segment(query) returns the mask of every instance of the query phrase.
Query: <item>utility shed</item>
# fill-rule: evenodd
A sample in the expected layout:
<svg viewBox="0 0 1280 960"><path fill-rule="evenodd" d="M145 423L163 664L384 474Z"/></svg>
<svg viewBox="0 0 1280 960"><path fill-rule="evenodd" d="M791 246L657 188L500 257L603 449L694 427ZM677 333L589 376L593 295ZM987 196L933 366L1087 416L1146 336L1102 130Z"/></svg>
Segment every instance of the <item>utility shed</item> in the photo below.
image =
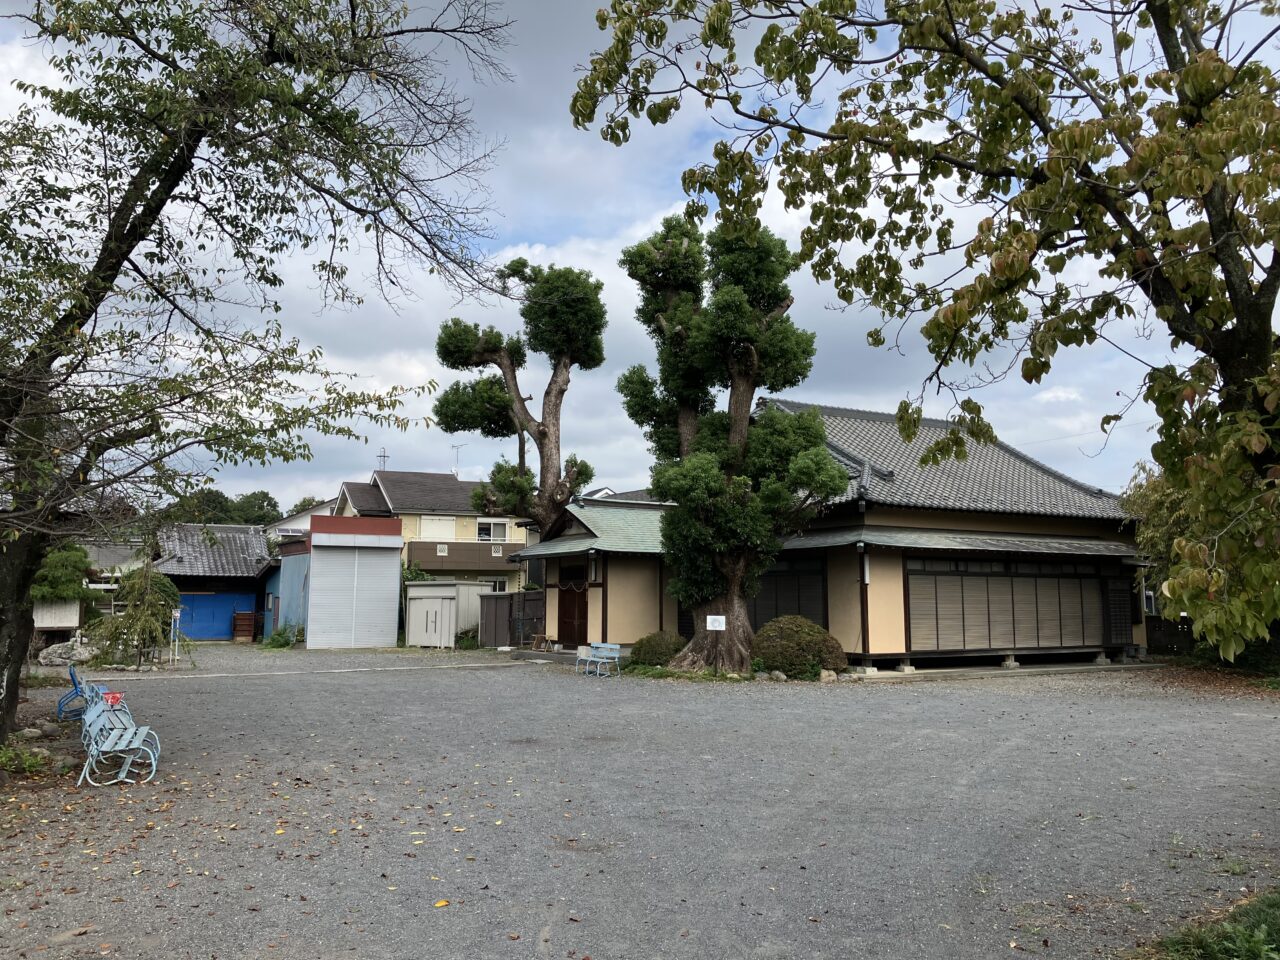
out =
<svg viewBox="0 0 1280 960"><path fill-rule="evenodd" d="M315 515L312 519L309 540L310 553L306 642L308 648L362 648L395 647L397 636L400 580L401 525L399 519Z"/></svg>
<svg viewBox="0 0 1280 960"><path fill-rule="evenodd" d="M425 581L406 584L406 646L454 648L456 635L459 631L478 626L480 619L480 596L492 592L491 584L472 581Z"/></svg>

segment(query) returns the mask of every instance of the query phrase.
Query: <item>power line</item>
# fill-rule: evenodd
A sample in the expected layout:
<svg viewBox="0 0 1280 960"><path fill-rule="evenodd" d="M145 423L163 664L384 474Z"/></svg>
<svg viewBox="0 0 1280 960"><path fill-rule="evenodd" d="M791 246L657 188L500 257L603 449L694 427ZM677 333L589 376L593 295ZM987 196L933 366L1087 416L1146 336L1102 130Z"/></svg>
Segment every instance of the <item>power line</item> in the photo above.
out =
<svg viewBox="0 0 1280 960"><path fill-rule="evenodd" d="M1104 436L1100 430L1026 441L1019 441L1014 444L1019 447L1078 438ZM1158 419L1142 422L1122 422L1112 426L1111 431L1126 427L1149 426L1162 422Z"/></svg>

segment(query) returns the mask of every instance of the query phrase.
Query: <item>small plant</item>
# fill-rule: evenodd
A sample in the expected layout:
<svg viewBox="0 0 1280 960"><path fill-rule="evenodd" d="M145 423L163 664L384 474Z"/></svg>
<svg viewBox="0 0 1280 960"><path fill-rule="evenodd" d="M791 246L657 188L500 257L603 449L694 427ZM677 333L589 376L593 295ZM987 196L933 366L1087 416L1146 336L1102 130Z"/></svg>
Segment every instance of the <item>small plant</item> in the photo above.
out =
<svg viewBox="0 0 1280 960"><path fill-rule="evenodd" d="M455 636L455 649L462 650L478 650L480 646L478 635L478 628L472 627L459 631Z"/></svg>
<svg viewBox="0 0 1280 960"><path fill-rule="evenodd" d="M1274 891L1259 896L1236 907L1226 919L1202 925L1187 927L1156 945L1153 956L1157 960L1280 960L1280 892Z"/></svg>
<svg viewBox="0 0 1280 960"><path fill-rule="evenodd" d="M540 584L532 583L526 583L521 589L527 592L533 592L540 591L544 588Z"/></svg>
<svg viewBox="0 0 1280 960"><path fill-rule="evenodd" d="M263 640L262 646L266 649L287 649L293 647L296 630L292 624L282 624Z"/></svg>
<svg viewBox="0 0 1280 960"><path fill-rule="evenodd" d="M662 631L649 634L640 638L632 647L630 653L630 663L638 665L664 667L686 646L687 641L677 634L669 631Z"/></svg>
<svg viewBox="0 0 1280 960"><path fill-rule="evenodd" d="M28 776L41 772L48 764L47 758L14 745L0 746L0 770L12 775L23 776Z"/></svg>
<svg viewBox="0 0 1280 960"><path fill-rule="evenodd" d="M415 564L402 564L402 582L406 583L415 582L424 582L433 580L436 578Z"/></svg>

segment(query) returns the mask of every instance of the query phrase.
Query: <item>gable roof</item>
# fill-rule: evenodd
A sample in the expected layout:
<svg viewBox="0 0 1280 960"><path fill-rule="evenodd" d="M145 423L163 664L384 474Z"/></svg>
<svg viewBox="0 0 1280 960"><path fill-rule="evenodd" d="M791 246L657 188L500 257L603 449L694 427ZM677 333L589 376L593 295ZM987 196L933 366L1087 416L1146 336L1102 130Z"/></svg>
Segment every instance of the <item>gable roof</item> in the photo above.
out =
<svg viewBox="0 0 1280 960"><path fill-rule="evenodd" d="M161 557L154 567L156 571L171 576L256 577L270 558L264 530L257 526L222 524L175 524L159 532Z"/></svg>
<svg viewBox="0 0 1280 960"><path fill-rule="evenodd" d="M380 488L371 482L363 481L346 481L341 486L338 502L345 498L357 515L381 517L390 516L391 512Z"/></svg>
<svg viewBox="0 0 1280 960"><path fill-rule="evenodd" d="M848 489L834 504L862 498L869 503L900 507L1118 520L1126 519L1117 495L1083 484L998 441L990 445L969 442L966 461L950 460L938 465L922 466L918 461L926 446L944 436L951 426L946 420L923 419L917 436L909 445L901 440L893 414L825 406L774 398L766 403L786 413L815 410L823 417L829 451L850 474Z"/></svg>
<svg viewBox="0 0 1280 960"><path fill-rule="evenodd" d="M390 511L397 514L478 514L471 502L472 492L483 484L477 481L464 481L449 473L380 470L374 472L372 481L380 490Z"/></svg>
<svg viewBox="0 0 1280 960"><path fill-rule="evenodd" d="M660 521L666 505L648 505L632 502L613 502L613 498L586 500L566 507L566 519L571 518L580 522L587 532L556 536L524 548L513 555L513 559L524 560L577 554L591 550L606 552L661 554L661 536Z"/></svg>

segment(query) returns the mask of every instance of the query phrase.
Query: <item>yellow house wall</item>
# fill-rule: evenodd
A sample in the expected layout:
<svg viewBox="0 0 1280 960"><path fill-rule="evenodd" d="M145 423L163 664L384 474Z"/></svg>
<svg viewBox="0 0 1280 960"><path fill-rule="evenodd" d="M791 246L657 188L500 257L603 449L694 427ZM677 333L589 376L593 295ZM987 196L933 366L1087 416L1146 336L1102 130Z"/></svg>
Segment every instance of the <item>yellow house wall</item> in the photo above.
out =
<svg viewBox="0 0 1280 960"><path fill-rule="evenodd" d="M455 539L461 541L474 541L477 537L477 522L478 518L474 516L459 516L455 518Z"/></svg>
<svg viewBox="0 0 1280 960"><path fill-rule="evenodd" d="M829 631L839 641L846 652L862 653L861 599L860 590L860 557L853 547L827 550L827 594Z"/></svg>
<svg viewBox="0 0 1280 960"><path fill-rule="evenodd" d="M659 578L660 562L652 557L609 556L607 563L608 597L607 640L611 643L630 645L643 636L659 630L659 611L663 601Z"/></svg>
<svg viewBox="0 0 1280 960"><path fill-rule="evenodd" d="M900 552L873 551L867 553L869 560L869 579L867 591L869 653L874 654L906 653L906 632L902 557Z"/></svg>
<svg viewBox="0 0 1280 960"><path fill-rule="evenodd" d="M545 606L545 621L544 632L555 635L558 629L558 609L559 591L556 586L558 582L558 559L548 559L546 563Z"/></svg>
<svg viewBox="0 0 1280 960"><path fill-rule="evenodd" d="M603 588L599 586L590 586L588 590L587 605L587 643L603 643Z"/></svg>

